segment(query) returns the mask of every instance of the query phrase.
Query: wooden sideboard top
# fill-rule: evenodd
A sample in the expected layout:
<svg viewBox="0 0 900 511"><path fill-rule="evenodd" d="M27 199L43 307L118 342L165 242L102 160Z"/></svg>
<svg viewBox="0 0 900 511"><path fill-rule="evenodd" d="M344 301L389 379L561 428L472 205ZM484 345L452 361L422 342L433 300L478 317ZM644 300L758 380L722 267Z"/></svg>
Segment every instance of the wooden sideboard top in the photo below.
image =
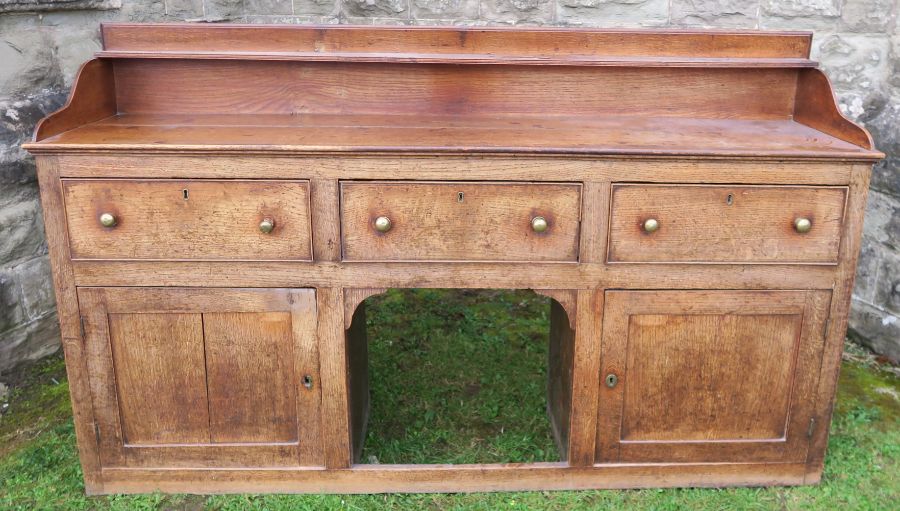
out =
<svg viewBox="0 0 900 511"><path fill-rule="evenodd" d="M866 131L841 115L826 77L809 58L811 34L791 32L629 31L540 28L332 27L157 24L103 24L104 49L80 71L67 106L38 125L34 143L25 146L33 152L91 151L261 153L497 153L865 160L881 159Z"/></svg>

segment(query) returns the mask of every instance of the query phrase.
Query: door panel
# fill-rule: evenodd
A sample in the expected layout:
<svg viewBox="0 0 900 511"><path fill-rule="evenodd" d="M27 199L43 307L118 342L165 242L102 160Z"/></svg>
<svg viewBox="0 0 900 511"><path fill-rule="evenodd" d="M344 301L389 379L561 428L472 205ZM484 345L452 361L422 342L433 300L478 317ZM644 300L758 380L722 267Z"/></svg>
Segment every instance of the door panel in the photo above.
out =
<svg viewBox="0 0 900 511"><path fill-rule="evenodd" d="M323 455L320 440L320 398L318 385L304 385L304 381L318 382L318 355L315 333L315 291L307 289L232 289L80 288L78 294L84 316L86 349L103 467L271 467L323 465Z"/></svg>
<svg viewBox="0 0 900 511"><path fill-rule="evenodd" d="M291 378L293 374L291 318L290 313L204 313L210 417L210 434L212 442L291 442L297 439L297 422L295 390Z"/></svg>
<svg viewBox="0 0 900 511"><path fill-rule="evenodd" d="M745 461L805 461L807 442L806 433L811 415L810 396L814 389L822 351L824 319L830 297L830 292L779 291L607 291L602 344L602 376L597 459L602 462L682 461L687 462ZM619 380L612 386L606 376L613 375Z"/></svg>
<svg viewBox="0 0 900 511"><path fill-rule="evenodd" d="M112 351L124 444L199 443L209 441L209 421L204 363L203 328L200 314L109 314L109 338Z"/></svg>

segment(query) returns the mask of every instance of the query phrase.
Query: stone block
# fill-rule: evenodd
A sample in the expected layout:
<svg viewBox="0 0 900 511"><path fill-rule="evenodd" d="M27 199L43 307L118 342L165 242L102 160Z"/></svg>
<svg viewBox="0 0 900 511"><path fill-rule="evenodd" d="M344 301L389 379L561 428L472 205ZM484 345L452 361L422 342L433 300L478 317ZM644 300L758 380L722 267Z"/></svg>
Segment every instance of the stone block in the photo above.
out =
<svg viewBox="0 0 900 511"><path fill-rule="evenodd" d="M4 234L0 239L0 261L10 263L45 254L46 250L40 206L37 201L25 201L11 204L0 210L0 231Z"/></svg>
<svg viewBox="0 0 900 511"><path fill-rule="evenodd" d="M840 15L841 9L841 0L765 0L762 7L764 12L786 18L799 17L834 16Z"/></svg>
<svg viewBox="0 0 900 511"><path fill-rule="evenodd" d="M876 286L874 303L876 307L883 309L892 314L900 316L900 252L885 251L880 263L878 270L878 278L876 282Z"/></svg>
<svg viewBox="0 0 900 511"><path fill-rule="evenodd" d="M668 0L559 0L558 20L569 25L577 25L607 27L623 27L662 26L668 22L669 10Z"/></svg>
<svg viewBox="0 0 900 511"><path fill-rule="evenodd" d="M101 45L99 27L92 27L81 29L74 29L64 26L57 26L52 33L52 37L57 56L60 71L62 75L63 85L66 89L71 88L78 71L85 62L92 58L93 54L101 49Z"/></svg>
<svg viewBox="0 0 900 511"><path fill-rule="evenodd" d="M886 98L881 109L871 113L871 117L865 120L865 125L869 130L878 149L886 154L886 158L874 167L871 183L871 189L900 199L900 91L894 95ZM892 242L895 247L900 247L900 241Z"/></svg>
<svg viewBox="0 0 900 511"><path fill-rule="evenodd" d="M865 98L872 94L882 93L885 88L889 62L890 40L885 35L831 34L814 40L813 56L818 59L841 97L846 99L847 95L842 93L852 92L852 97ZM858 105L859 111L855 112L857 118L862 112L862 105ZM854 112L851 104L850 112L853 116Z"/></svg>
<svg viewBox="0 0 900 511"><path fill-rule="evenodd" d="M26 318L26 314L22 303L21 292L18 281L15 277L14 272L9 269L0 271L0 340L5 336L2 333L10 330L22 323Z"/></svg>
<svg viewBox="0 0 900 511"><path fill-rule="evenodd" d="M352 17L379 18L408 18L408 4L407 0L343 0L342 5L342 11L345 16Z"/></svg>
<svg viewBox="0 0 900 511"><path fill-rule="evenodd" d="M8 372L24 362L36 360L57 352L60 347L60 331L57 316L54 312L36 320L4 333L0 338L0 373Z"/></svg>
<svg viewBox="0 0 900 511"><path fill-rule="evenodd" d="M22 305L27 316L33 320L52 312L55 308L55 297L49 260L48 256L41 256L25 262L11 269L15 274L15 279L18 281L22 299Z"/></svg>
<svg viewBox="0 0 900 511"><path fill-rule="evenodd" d="M875 241L894 251L900 252L900 199L872 189L869 194L864 226L864 233L866 237Z"/></svg>
<svg viewBox="0 0 900 511"><path fill-rule="evenodd" d="M331 16L336 16L340 11L341 2L337 0L293 0L294 15L308 15Z"/></svg>
<svg viewBox="0 0 900 511"><path fill-rule="evenodd" d="M900 319L896 316L864 302L853 301L850 313L848 334L859 343L869 347L876 352L884 355L895 362L900 362Z"/></svg>
<svg viewBox="0 0 900 511"><path fill-rule="evenodd" d="M479 17L479 0L410 0L411 16L415 19L449 19L456 18L473 19Z"/></svg>
<svg viewBox="0 0 900 511"><path fill-rule="evenodd" d="M203 0L165 0L165 5L166 13L171 16L182 19L196 19L201 18L204 14Z"/></svg>
<svg viewBox="0 0 900 511"><path fill-rule="evenodd" d="M707 27L752 28L756 28L758 23L759 0L672 0L670 11L670 23L677 25Z"/></svg>
<svg viewBox="0 0 900 511"><path fill-rule="evenodd" d="M5 30L0 34L0 97L21 97L46 88L61 88L62 79L53 50L53 46L46 35L46 30L28 28Z"/></svg>
<svg viewBox="0 0 900 511"><path fill-rule="evenodd" d="M841 0L764 0L760 8L759 23L759 28L770 29L836 31L840 25Z"/></svg>
<svg viewBox="0 0 900 511"><path fill-rule="evenodd" d="M550 23L553 19L555 3L551 0L484 0L481 4L481 17L488 21L513 24L520 23L537 24Z"/></svg>
<svg viewBox="0 0 900 511"><path fill-rule="evenodd" d="M39 12L69 10L96 10L117 9L122 6L122 0L2 0L0 3L0 13L19 12Z"/></svg>
<svg viewBox="0 0 900 511"><path fill-rule="evenodd" d="M878 242L867 237L863 237L862 244L859 256L853 293L854 298L867 302L872 303L874 299L879 266L880 264L881 248Z"/></svg>
<svg viewBox="0 0 900 511"><path fill-rule="evenodd" d="M896 0L847 0L841 10L842 30L853 32L881 33L887 31L896 15Z"/></svg>
<svg viewBox="0 0 900 511"><path fill-rule="evenodd" d="M240 19L244 13L245 0L204 0L206 9L204 18L209 21L224 21Z"/></svg>
<svg viewBox="0 0 900 511"><path fill-rule="evenodd" d="M291 15L293 12L292 0L245 0L244 4L245 8L244 13L248 15Z"/></svg>

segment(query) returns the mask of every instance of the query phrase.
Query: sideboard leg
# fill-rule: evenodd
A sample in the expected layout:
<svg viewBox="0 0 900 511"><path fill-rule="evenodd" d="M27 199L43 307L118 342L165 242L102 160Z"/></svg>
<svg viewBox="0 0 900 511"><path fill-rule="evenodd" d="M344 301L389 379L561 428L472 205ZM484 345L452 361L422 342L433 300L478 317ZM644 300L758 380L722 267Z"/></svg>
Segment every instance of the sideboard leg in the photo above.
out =
<svg viewBox="0 0 900 511"><path fill-rule="evenodd" d="M322 417L326 467L330 469L348 468L351 463L350 415L348 390L347 349L344 326L344 311L342 290L338 288L317 288L317 297L318 335L320 355L320 375L322 387Z"/></svg>
<svg viewBox="0 0 900 511"><path fill-rule="evenodd" d="M595 290L579 290L577 296L572 387L572 411L570 419L570 435L568 461L571 466L589 466L594 463L597 426L600 354L600 324L602 317L604 293L602 289Z"/></svg>

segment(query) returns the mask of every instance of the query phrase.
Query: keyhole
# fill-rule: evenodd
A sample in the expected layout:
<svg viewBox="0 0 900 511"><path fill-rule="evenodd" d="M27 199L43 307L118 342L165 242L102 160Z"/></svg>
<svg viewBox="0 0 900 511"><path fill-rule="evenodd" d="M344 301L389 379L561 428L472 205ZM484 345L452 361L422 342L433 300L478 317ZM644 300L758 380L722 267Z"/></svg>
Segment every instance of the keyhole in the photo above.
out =
<svg viewBox="0 0 900 511"><path fill-rule="evenodd" d="M460 203L464 202L464 193L462 192L458 192L457 197L458 202Z"/></svg>
<svg viewBox="0 0 900 511"><path fill-rule="evenodd" d="M189 196L189 192L188 189L184 189L182 190L183 200L188 200Z"/></svg>
<svg viewBox="0 0 900 511"><path fill-rule="evenodd" d="M618 381L618 377L614 374L610 374L605 377L606 382L606 385L610 388L614 388L616 385Z"/></svg>
<svg viewBox="0 0 900 511"><path fill-rule="evenodd" d="M732 206L734 198L733 194L728 194L726 200L726 204L730 206L731 204Z"/></svg>
<svg viewBox="0 0 900 511"><path fill-rule="evenodd" d="M309 375L304 375L302 379L302 383L307 389L311 389L313 385L312 377Z"/></svg>

